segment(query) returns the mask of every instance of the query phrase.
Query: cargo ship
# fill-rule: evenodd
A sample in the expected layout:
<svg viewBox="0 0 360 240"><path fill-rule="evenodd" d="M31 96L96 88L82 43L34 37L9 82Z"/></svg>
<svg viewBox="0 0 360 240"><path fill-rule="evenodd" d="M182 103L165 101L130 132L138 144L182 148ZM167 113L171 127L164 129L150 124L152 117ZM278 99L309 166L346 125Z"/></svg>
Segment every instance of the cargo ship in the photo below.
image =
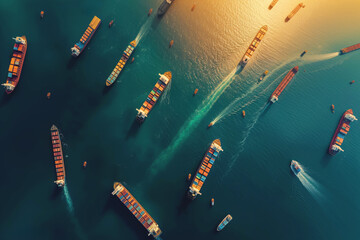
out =
<svg viewBox="0 0 360 240"><path fill-rule="evenodd" d="M305 5L302 3L298 4L290 13L290 14L286 17L285 22L288 22L301 8L305 8Z"/></svg>
<svg viewBox="0 0 360 240"><path fill-rule="evenodd" d="M55 163L55 167L57 176L57 180L53 182L59 187L64 187L65 183L65 170L63 154L60 136L59 137L59 132L58 128L54 125L52 125L51 130L51 137L53 150L53 154Z"/></svg>
<svg viewBox="0 0 360 240"><path fill-rule="evenodd" d="M360 49L360 43L357 44L341 49L340 52L341 55L357 50Z"/></svg>
<svg viewBox="0 0 360 240"><path fill-rule="evenodd" d="M219 139L215 139L212 143L208 149L204 157L203 158L201 163L195 175L194 176L189 188L188 195L188 197L193 200L197 197L195 196L201 195L200 191L216 159L219 155L219 153L224 150L221 147L221 143Z"/></svg>
<svg viewBox="0 0 360 240"><path fill-rule="evenodd" d="M217 231L219 231L223 230L226 225L232 220L232 217L229 213L220 223L217 228Z"/></svg>
<svg viewBox="0 0 360 240"><path fill-rule="evenodd" d="M164 15L171 5L175 0L164 0L160 6L159 7L157 13L158 16L160 17Z"/></svg>
<svg viewBox="0 0 360 240"><path fill-rule="evenodd" d="M78 57L86 47L88 43L89 43L99 26L101 22L101 20L96 16L94 16L87 29L86 29L79 42L76 43L72 49L71 47L72 56L74 57Z"/></svg>
<svg viewBox="0 0 360 240"><path fill-rule="evenodd" d="M303 171L303 170L298 162L294 160L292 160L290 166L291 169L295 175L297 175L301 172Z"/></svg>
<svg viewBox="0 0 360 240"><path fill-rule="evenodd" d="M155 86L149 94L146 100L142 105L140 109L136 109L138 113L136 117L137 121L141 123L146 119L149 113L150 112L169 84L172 78L172 73L170 72L166 72L163 74L159 74L160 77Z"/></svg>
<svg viewBox="0 0 360 240"><path fill-rule="evenodd" d="M132 40L124 52L121 58L115 67L112 72L109 76L106 81L106 86L111 86L116 80L123 69L125 65L131 56L137 45L136 40Z"/></svg>
<svg viewBox="0 0 360 240"><path fill-rule="evenodd" d="M243 66L241 67L245 67L248 62L252 56L254 52L262 40L268 29L268 28L265 24L259 31L251 43L243 57L241 61L239 62L238 67Z"/></svg>
<svg viewBox="0 0 360 240"><path fill-rule="evenodd" d="M271 10L275 5L278 1L279 0L273 0L269 6L268 9Z"/></svg>
<svg viewBox="0 0 360 240"><path fill-rule="evenodd" d="M129 210L145 228L148 232L148 236L152 235L155 239L160 239L159 236L160 236L162 232L159 227L157 223L155 221L149 214L140 204L134 197L121 183L117 182L115 182L113 186L114 190L111 195L116 195L120 200Z"/></svg>
<svg viewBox="0 0 360 240"><path fill-rule="evenodd" d="M342 116L335 132L332 139L329 147L328 152L330 155L334 155L339 152L343 152L344 151L341 147L342 144L345 137L349 131L350 127L350 123L357 120L357 119L353 114L353 113L352 109L348 109Z"/></svg>
<svg viewBox="0 0 360 240"><path fill-rule="evenodd" d="M21 73L27 50L27 40L25 36L21 36L23 37L19 37L13 38L15 41L8 71L7 78L6 82L1 85L5 87L5 89L6 93L9 94L14 90L18 83L20 79Z"/></svg>
<svg viewBox="0 0 360 240"><path fill-rule="evenodd" d="M275 90L270 97L269 101L272 103L274 103L278 101L278 97L293 78L298 71L300 67L296 66L290 70L278 86Z"/></svg>

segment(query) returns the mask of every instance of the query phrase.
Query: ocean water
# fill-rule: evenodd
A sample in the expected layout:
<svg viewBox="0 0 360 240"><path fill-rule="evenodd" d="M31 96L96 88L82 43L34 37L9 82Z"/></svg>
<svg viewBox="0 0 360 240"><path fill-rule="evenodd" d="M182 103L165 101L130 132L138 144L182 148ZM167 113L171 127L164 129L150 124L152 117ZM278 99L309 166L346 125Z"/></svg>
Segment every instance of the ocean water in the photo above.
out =
<svg viewBox="0 0 360 240"><path fill-rule="evenodd" d="M114 180L122 182L158 223L163 231L162 239L332 239L358 239L360 215L360 190L358 186L360 166L360 125L354 122L343 146L345 152L332 157L327 154L327 148L342 113L350 108L360 117L360 84L360 51L338 57L337 52L342 48L359 42L360 36L356 23L360 21L358 0L332 1L304 1L305 6L286 24L285 16L299 3L294 0L280 1L270 12L267 8L271 0L218 0L196 1L195 11L190 11L194 1L188 0L176 1L163 18L159 19L154 15L162 0L47 1L0 0L0 73L5 81L14 36L23 34L27 36L29 46L20 82L12 95L0 94L0 141L1 161L0 190L2 194L0 202L0 239L148 239L146 231L111 192ZM189 172L194 174L209 144L220 137L224 151L216 162L202 190L202 195L190 203L185 196L189 183L185 180ZM170 70L173 75L171 86L140 128L134 122L136 112L157 80L158 74ZM54 183L55 174L50 141L50 126L56 124L62 133L66 170L67 189L58 189ZM116 83L109 89L105 89L105 81L130 41L135 38L139 40L134 63L127 65ZM70 49L79 39L94 15L102 19L102 24L84 52L75 60L70 55ZM235 75L233 71L256 33L265 24L269 30L246 68ZM270 95L287 72L297 64L300 70L274 105L266 104ZM293 158L305 168L306 175L299 179L291 173L289 165ZM233 216L232 222L219 234L215 228L228 213ZM258 85L257 80L266 69L269 75ZM210 130L206 127L214 118L218 120ZM298 57L305 48L309 52L302 58ZM153 16L147 17L149 8L154 8ZM215 197L215 207L210 207L211 197ZM43 20L38 16L41 10L46 12ZM173 39L175 44L169 50L168 43ZM50 101L45 97L49 90L52 94ZM331 103L335 105L335 114L330 111ZM195 87L200 90L196 96L192 96ZM82 169L83 161L87 161L89 167ZM241 110L246 110L246 117L242 119ZM113 19L113 27L109 29L107 24Z"/></svg>

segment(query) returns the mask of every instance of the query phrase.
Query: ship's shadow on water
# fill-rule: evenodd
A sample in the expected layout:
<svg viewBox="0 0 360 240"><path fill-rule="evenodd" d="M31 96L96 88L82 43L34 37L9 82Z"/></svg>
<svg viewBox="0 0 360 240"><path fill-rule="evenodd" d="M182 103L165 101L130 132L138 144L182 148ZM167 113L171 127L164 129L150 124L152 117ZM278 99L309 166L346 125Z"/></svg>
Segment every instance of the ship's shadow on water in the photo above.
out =
<svg viewBox="0 0 360 240"><path fill-rule="evenodd" d="M139 123L135 120L137 119L134 119L131 126L128 131L125 138L127 140L132 137L135 137L137 134L142 124Z"/></svg>
<svg viewBox="0 0 360 240"><path fill-rule="evenodd" d="M75 65L78 59L79 58L71 57L68 62L67 65L67 69L72 69Z"/></svg>
<svg viewBox="0 0 360 240"><path fill-rule="evenodd" d="M321 162L323 166L327 166L330 162L330 161L332 158L332 156L328 154L328 150L327 148L322 158Z"/></svg>
<svg viewBox="0 0 360 240"><path fill-rule="evenodd" d="M106 215L104 214L109 211L113 211L117 216L117 217L122 219L122 220L127 226L127 228L132 229L135 234L138 235L136 239L143 240L148 240L148 233L138 220L132 214L123 204L116 196L110 195L103 210L102 215Z"/></svg>
<svg viewBox="0 0 360 240"><path fill-rule="evenodd" d="M186 211L188 207L194 200L191 200L187 195L187 190L189 189L185 189L184 192L184 193L179 206L177 208L178 212L177 210L178 215L180 215L186 212Z"/></svg>
<svg viewBox="0 0 360 240"><path fill-rule="evenodd" d="M5 92L4 92L0 103L0 107L4 106L6 104L10 101L11 98L13 93L9 94L8 94Z"/></svg>
<svg viewBox="0 0 360 240"><path fill-rule="evenodd" d="M63 190L64 189L57 187L55 184L52 192L52 193L50 197L50 199L54 200L54 199L58 198L58 197L61 193Z"/></svg>

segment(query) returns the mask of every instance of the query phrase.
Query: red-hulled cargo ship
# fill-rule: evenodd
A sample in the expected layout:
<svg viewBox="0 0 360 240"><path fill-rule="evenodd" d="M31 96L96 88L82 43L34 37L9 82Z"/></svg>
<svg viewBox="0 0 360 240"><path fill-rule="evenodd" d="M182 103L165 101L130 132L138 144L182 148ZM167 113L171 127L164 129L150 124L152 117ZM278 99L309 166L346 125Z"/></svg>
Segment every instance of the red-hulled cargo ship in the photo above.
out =
<svg viewBox="0 0 360 240"><path fill-rule="evenodd" d="M101 20L96 16L94 16L88 27L81 38L80 41L75 44L73 48L71 48L72 56L74 57L78 57L86 47L89 42L98 28L101 22Z"/></svg>
<svg viewBox="0 0 360 240"><path fill-rule="evenodd" d="M51 137L53 149L53 153L55 164L57 179L57 180L53 182L56 183L58 187L64 187L65 183L65 170L63 154L60 136L59 137L59 132L58 128L54 125L52 125L51 130Z"/></svg>
<svg viewBox="0 0 360 240"><path fill-rule="evenodd" d="M272 94L269 100L270 102L274 103L278 101L278 98L279 96L292 79L298 71L300 67L296 66L290 70L278 86Z"/></svg>
<svg viewBox="0 0 360 240"><path fill-rule="evenodd" d="M340 147L342 144L345 137L349 131L350 127L350 123L357 120L357 119L353 114L353 113L352 109L348 109L342 116L336 130L332 139L329 147L328 152L330 155L334 155L339 152L343 152L344 150Z"/></svg>
<svg viewBox="0 0 360 240"><path fill-rule="evenodd" d="M149 214L139 203L134 197L121 183L117 182L115 182L113 186L114 190L111 195L116 195L120 200L129 210L138 220L145 228L148 232L149 237L151 235L156 239L158 239L162 232L159 227L157 223L155 221Z"/></svg>
<svg viewBox="0 0 360 240"><path fill-rule="evenodd" d="M164 91L169 84L172 78L172 73L170 72L166 72L163 74L159 74L160 77L155 86L148 96L146 100L143 104L140 109L136 109L138 113L136 117L137 121L141 124L146 118Z"/></svg>
<svg viewBox="0 0 360 240"><path fill-rule="evenodd" d="M342 49L340 50L340 54L344 54L360 49L360 43L353 45Z"/></svg>
<svg viewBox="0 0 360 240"><path fill-rule="evenodd" d="M16 41L15 42L13 49L13 53L11 59L6 82L1 85L5 87L5 89L7 94L9 94L14 90L18 83L20 79L21 74L23 65L25 59L27 48L27 40L25 36L21 37L12 38Z"/></svg>
<svg viewBox="0 0 360 240"><path fill-rule="evenodd" d="M203 158L201 163L195 175L194 176L188 191L188 197L192 199L195 199L197 195L201 195L200 191L216 159L219 155L219 153L224 150L221 147L221 143L219 139L215 139L212 143L208 149L204 157Z"/></svg>

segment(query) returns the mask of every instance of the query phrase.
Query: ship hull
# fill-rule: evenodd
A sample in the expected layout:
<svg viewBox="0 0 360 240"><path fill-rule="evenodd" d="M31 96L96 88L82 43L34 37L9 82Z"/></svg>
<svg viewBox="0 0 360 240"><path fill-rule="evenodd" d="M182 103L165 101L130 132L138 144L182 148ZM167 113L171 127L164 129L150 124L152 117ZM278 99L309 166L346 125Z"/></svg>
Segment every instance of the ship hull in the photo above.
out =
<svg viewBox="0 0 360 240"><path fill-rule="evenodd" d="M283 91L293 78L298 71L299 69L297 65L296 67L292 68L284 78L272 94L269 99L269 100L271 103L275 103L278 99L278 98Z"/></svg>
<svg viewBox="0 0 360 240"><path fill-rule="evenodd" d="M360 49L360 43L354 45L341 49L340 52L341 55L349 53L357 50Z"/></svg>
<svg viewBox="0 0 360 240"><path fill-rule="evenodd" d="M159 7L157 12L157 16L160 17L161 17L167 12L174 0L173 0L170 5L166 0L164 0L160 6Z"/></svg>
<svg viewBox="0 0 360 240"><path fill-rule="evenodd" d="M222 230L226 227L226 224L227 226L232 219L232 217L229 213L220 223L217 228L217 230L218 232Z"/></svg>
<svg viewBox="0 0 360 240"><path fill-rule="evenodd" d="M62 149L62 145L58 128L54 125L51 128L51 139L52 143L54 160L56 172L57 178L56 176L56 181L54 181L58 186L59 187L64 187L65 185L65 169L63 153Z"/></svg>
<svg viewBox="0 0 360 240"><path fill-rule="evenodd" d="M301 3L297 5L292 11L285 19L285 22L287 22L291 20L292 18L300 9L305 7L303 3Z"/></svg>
<svg viewBox="0 0 360 240"><path fill-rule="evenodd" d="M13 50L12 60L15 56L13 55L18 54L20 54L20 56L21 57L16 59L20 59L20 63L18 67L18 69L19 69L16 77L8 77L6 81L7 84L9 84L13 85L13 89L11 90L6 89L5 91L7 94L11 94L14 91L20 80L21 75L23 66L25 59L27 51L28 43L26 37L27 36L22 36L21 38L25 39L26 43L27 44L22 44L23 46L23 50L21 53L17 52L19 51Z"/></svg>
<svg viewBox="0 0 360 240"><path fill-rule="evenodd" d="M342 116L337 127L333 136L330 144L328 149L328 153L331 155L335 155L340 151L336 151L332 150L332 146L335 144L337 144L336 141L339 134L344 123L349 125L350 123L350 121L345 118L346 114L353 114L353 113L352 109L350 109L346 111ZM341 143L339 146L340 146L343 144Z"/></svg>

